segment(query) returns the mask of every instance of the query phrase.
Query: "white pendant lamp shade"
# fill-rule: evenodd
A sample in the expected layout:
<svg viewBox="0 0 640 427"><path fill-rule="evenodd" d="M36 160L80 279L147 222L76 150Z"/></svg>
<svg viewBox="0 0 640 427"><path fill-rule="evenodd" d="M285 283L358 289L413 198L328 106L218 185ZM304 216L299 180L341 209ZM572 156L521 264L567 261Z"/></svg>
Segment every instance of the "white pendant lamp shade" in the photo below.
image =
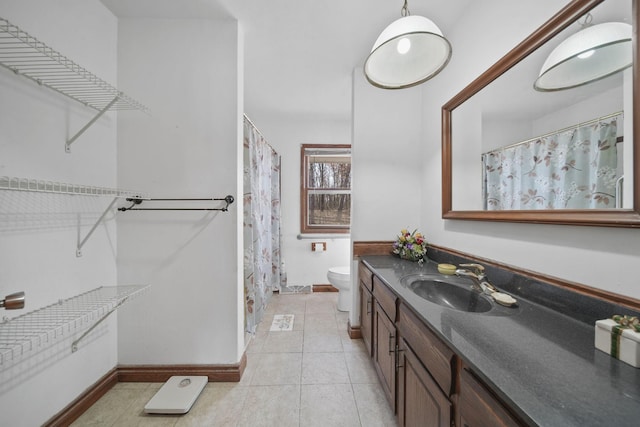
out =
<svg viewBox="0 0 640 427"><path fill-rule="evenodd" d="M553 50L543 65L537 79L534 84L534 88L539 91L556 91L576 87L607 77L632 65L632 26L626 23L610 22L587 27L569 37Z"/></svg>
<svg viewBox="0 0 640 427"><path fill-rule="evenodd" d="M367 80L375 86L388 89L397 89L417 85L433 77L445 67L451 56L451 46L438 27L430 20L421 16L405 16L393 22L384 29L374 44L370 54L365 62L364 71Z"/></svg>

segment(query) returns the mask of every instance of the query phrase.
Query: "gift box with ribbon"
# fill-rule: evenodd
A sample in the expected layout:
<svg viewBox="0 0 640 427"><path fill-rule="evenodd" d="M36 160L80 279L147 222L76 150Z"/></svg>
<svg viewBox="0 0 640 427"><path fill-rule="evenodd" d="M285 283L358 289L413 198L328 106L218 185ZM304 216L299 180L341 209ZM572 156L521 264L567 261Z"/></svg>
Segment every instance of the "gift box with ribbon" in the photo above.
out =
<svg viewBox="0 0 640 427"><path fill-rule="evenodd" d="M635 367L640 367L640 320L636 317L616 315L609 319L605 319L596 321L595 336L595 344L596 348L618 359Z"/></svg>

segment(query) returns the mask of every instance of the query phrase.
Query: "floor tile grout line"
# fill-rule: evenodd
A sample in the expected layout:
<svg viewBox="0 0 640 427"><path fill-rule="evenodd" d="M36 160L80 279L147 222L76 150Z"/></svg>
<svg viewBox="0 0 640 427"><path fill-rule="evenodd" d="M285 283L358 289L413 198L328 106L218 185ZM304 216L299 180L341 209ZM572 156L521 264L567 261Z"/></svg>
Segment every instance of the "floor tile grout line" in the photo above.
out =
<svg viewBox="0 0 640 427"><path fill-rule="evenodd" d="M346 355L344 351L343 350L343 354L347 371L347 373L349 377L349 383L354 401L354 402L358 416L358 421L361 427L363 426L360 408L358 404L354 387L353 379L351 371L349 368L349 365L346 360Z"/></svg>
<svg viewBox="0 0 640 427"><path fill-rule="evenodd" d="M358 416L358 420L361 427L363 427L363 423L361 415L361 411L359 406L358 403L358 399L357 401L355 390L353 386L354 385L352 381L350 384L351 387L351 391L353 396L354 402Z"/></svg>
<svg viewBox="0 0 640 427"><path fill-rule="evenodd" d="M305 325L303 325L303 333L302 352L300 368L300 383L299 388L300 392L298 398L298 426L302 426L302 418L303 414L302 407L302 382L304 366L304 345L305 341L306 331ZM305 324L306 322L306 313L307 301L305 301Z"/></svg>

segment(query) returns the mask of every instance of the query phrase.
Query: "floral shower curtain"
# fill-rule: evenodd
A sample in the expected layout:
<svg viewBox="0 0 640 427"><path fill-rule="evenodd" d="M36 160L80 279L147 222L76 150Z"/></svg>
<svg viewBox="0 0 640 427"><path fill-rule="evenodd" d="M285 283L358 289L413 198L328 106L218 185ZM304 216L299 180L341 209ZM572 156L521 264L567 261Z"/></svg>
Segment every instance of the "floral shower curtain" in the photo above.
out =
<svg viewBox="0 0 640 427"><path fill-rule="evenodd" d="M272 292L280 286L280 239L280 157L245 115L244 122L244 282L245 304L245 330L254 334L257 325L261 320Z"/></svg>
<svg viewBox="0 0 640 427"><path fill-rule="evenodd" d="M616 138L617 140L617 122L621 117L617 115L608 119L577 127L572 130L556 133L487 153L481 155L484 177L483 197L485 210L556 209L616 208L616 194L615 189L618 176Z"/></svg>

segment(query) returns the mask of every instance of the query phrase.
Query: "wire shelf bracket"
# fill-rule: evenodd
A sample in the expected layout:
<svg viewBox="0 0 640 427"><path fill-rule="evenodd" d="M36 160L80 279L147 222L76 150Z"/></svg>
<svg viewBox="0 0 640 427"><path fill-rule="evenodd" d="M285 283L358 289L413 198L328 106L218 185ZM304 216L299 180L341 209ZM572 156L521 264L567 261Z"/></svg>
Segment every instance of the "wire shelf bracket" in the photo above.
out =
<svg viewBox="0 0 640 427"><path fill-rule="evenodd" d="M114 197L111 202L102 214L83 239L81 239L81 217L78 212L78 239L76 251L76 257L81 257L82 253L81 249L107 214L113 207L118 199L118 197Z"/></svg>
<svg viewBox="0 0 640 427"><path fill-rule="evenodd" d="M119 301L96 321L83 333L75 340L72 342L71 351L75 353L78 349L78 343L82 340L109 316L128 300L129 294Z"/></svg>
<svg viewBox="0 0 640 427"><path fill-rule="evenodd" d="M0 371L6 369L13 363L44 350L49 347L78 333L83 332L71 345L71 352L77 351L79 342L83 339L96 327L118 308L126 302L140 295L148 289L150 285L138 285L104 286L41 308L11 319L4 319L0 324Z"/></svg>
<svg viewBox="0 0 640 427"><path fill-rule="evenodd" d="M70 145L74 142L106 112L119 100L120 95L118 95L108 104L101 110L99 111L97 115L92 118L89 122L65 143L65 152L70 153Z"/></svg>
<svg viewBox="0 0 640 427"><path fill-rule="evenodd" d="M77 139L107 111L112 110L138 110L148 113L148 108L90 72L5 19L0 17L0 64L16 74L21 75L53 90L99 112L79 131L65 142L65 151L70 153L70 146Z"/></svg>

